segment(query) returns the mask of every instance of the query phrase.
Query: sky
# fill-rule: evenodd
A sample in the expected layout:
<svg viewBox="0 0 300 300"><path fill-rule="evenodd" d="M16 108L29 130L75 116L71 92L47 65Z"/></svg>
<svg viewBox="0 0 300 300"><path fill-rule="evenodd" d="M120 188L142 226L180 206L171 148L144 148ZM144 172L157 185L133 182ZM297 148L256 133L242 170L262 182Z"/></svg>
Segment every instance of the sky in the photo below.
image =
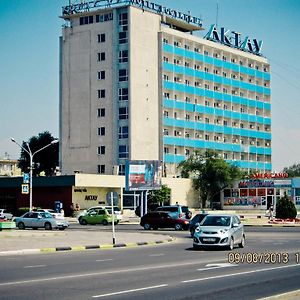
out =
<svg viewBox="0 0 300 300"><path fill-rule="evenodd" d="M1 105L0 116L0 158L4 157L6 152L11 159L20 157L20 150L17 145L11 142L10 138L14 137L20 144L31 137L47 130L55 137L59 139L59 38L64 21L59 18L62 6L68 5L69 0L0 0L0 54L0 101ZM269 61L271 65L272 138L272 157L273 171L279 172L284 168L300 162L300 41L299 37L300 25L300 0L172 0L154 0L155 3L184 12L190 11L193 16L197 16L203 18L204 35L211 25L217 22L218 26L237 31L252 39L263 40L262 53Z"/></svg>

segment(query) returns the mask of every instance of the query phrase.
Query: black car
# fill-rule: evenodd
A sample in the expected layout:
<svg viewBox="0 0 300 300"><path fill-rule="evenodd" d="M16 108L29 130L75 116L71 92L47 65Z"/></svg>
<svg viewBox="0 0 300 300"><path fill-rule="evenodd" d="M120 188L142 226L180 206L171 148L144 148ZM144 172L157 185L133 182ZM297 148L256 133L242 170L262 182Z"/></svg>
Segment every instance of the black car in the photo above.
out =
<svg viewBox="0 0 300 300"><path fill-rule="evenodd" d="M196 214L192 219L189 224L189 228L191 236L192 238L194 235L195 230L198 226L200 222L201 224L201 221L209 214L203 213L199 214Z"/></svg>
<svg viewBox="0 0 300 300"><path fill-rule="evenodd" d="M144 227L145 230L155 229L162 228L173 228L176 230L188 230L189 226L189 221L185 219L181 218L175 217L166 212L161 212L157 211L159 212L150 212L146 214L141 218L140 225Z"/></svg>

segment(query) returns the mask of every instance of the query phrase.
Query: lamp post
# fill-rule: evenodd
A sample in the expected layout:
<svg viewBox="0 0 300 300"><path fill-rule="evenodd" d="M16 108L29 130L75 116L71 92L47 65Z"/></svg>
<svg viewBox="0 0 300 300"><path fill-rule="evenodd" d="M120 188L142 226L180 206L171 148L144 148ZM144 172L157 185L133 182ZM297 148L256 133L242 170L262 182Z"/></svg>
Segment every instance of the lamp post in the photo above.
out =
<svg viewBox="0 0 300 300"><path fill-rule="evenodd" d="M13 138L11 138L11 141L15 143L29 155L30 159L30 187L29 192L30 196L29 207L29 211L32 211L32 187L33 169L33 158L35 154L54 144L58 143L58 140L54 140L50 143L36 151L32 153L28 142L26 143L28 150L21 145Z"/></svg>

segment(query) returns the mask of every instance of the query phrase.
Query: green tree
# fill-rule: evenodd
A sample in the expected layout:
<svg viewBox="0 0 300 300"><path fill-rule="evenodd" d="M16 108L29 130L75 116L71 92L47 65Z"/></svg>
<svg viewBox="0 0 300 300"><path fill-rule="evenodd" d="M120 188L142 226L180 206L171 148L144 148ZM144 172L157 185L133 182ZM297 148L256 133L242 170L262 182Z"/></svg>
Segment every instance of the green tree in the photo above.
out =
<svg viewBox="0 0 300 300"><path fill-rule="evenodd" d="M199 191L199 206L202 208L207 207L212 201L219 202L220 196L220 192L225 188L231 185L235 180L243 178L245 175L239 168L228 163L220 157L216 151L212 150L207 150L203 152L196 151L186 160L181 162L178 167L181 173L181 177L192 177L195 189Z"/></svg>
<svg viewBox="0 0 300 300"><path fill-rule="evenodd" d="M289 199L287 195L286 194L277 202L276 207L276 218L285 219L290 218L294 219L297 215L297 210L293 202Z"/></svg>
<svg viewBox="0 0 300 300"><path fill-rule="evenodd" d="M45 172L45 176L53 176L55 169L58 165L58 158L59 148L58 143L56 143L35 154L33 158L34 166L33 172L33 176L38 176L41 172ZM38 136L34 136L29 139L28 142L23 142L22 145L23 148L28 149L28 143L32 153L51 143L55 138L47 131L44 132L40 133L39 132ZM18 162L18 167L24 172L29 172L30 164L30 157L27 152L21 149L21 153Z"/></svg>
<svg viewBox="0 0 300 300"><path fill-rule="evenodd" d="M162 185L161 189L157 190L151 190L148 196L148 202L151 206L151 204L168 205L170 204L170 199L171 189L165 185Z"/></svg>
<svg viewBox="0 0 300 300"><path fill-rule="evenodd" d="M300 175L300 165L299 163L297 164L293 164L293 165L289 167L285 167L282 171L288 173L289 177L299 177Z"/></svg>

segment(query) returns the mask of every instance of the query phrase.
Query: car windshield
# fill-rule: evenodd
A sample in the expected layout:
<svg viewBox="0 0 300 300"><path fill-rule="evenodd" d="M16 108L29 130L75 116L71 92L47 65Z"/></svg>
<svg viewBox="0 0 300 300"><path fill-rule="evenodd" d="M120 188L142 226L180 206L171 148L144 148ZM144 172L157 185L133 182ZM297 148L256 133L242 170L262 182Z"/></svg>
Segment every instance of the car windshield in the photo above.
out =
<svg viewBox="0 0 300 300"><path fill-rule="evenodd" d="M201 224L201 226L229 226L230 224L230 217L228 216L207 216L203 221Z"/></svg>
<svg viewBox="0 0 300 300"><path fill-rule="evenodd" d="M182 212L186 213L190 211L189 210L187 206L183 206L182 208Z"/></svg>
<svg viewBox="0 0 300 300"><path fill-rule="evenodd" d="M53 218L53 217L50 213L46 212L42 212L44 213L40 213L43 218Z"/></svg>

